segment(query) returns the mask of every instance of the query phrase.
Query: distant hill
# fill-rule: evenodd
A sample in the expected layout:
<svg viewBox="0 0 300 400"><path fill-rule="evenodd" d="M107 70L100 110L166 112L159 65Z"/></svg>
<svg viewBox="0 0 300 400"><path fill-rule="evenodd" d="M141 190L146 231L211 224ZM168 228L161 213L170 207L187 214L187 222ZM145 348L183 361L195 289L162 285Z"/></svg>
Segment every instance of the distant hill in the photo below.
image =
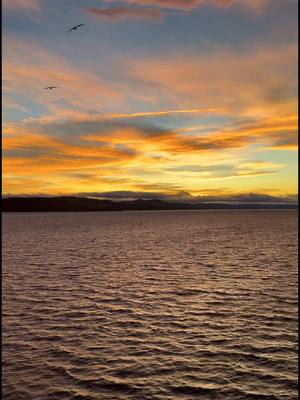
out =
<svg viewBox="0 0 300 400"><path fill-rule="evenodd" d="M2 198L2 212L38 212L95 211L115 211L138 210L194 210L217 209L298 209L298 204L287 204L265 203L264 204L254 203L226 204L228 203L175 203L163 201L155 199L149 200L138 200L114 202L115 201L86 198L67 196L60 197L26 197L22 198L18 197Z"/></svg>

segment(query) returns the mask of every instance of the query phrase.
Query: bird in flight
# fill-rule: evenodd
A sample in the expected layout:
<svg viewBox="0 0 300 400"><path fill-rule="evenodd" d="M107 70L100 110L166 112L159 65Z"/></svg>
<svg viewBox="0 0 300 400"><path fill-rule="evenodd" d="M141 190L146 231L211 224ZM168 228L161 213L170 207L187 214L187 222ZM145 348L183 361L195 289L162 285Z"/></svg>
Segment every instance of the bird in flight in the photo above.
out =
<svg viewBox="0 0 300 400"><path fill-rule="evenodd" d="M55 86L49 86L44 88L46 91L47 89L52 90L58 88Z"/></svg>
<svg viewBox="0 0 300 400"><path fill-rule="evenodd" d="M84 26L86 24L81 24L74 26L68 30L68 34L69 33L74 30L76 30L80 27Z"/></svg>

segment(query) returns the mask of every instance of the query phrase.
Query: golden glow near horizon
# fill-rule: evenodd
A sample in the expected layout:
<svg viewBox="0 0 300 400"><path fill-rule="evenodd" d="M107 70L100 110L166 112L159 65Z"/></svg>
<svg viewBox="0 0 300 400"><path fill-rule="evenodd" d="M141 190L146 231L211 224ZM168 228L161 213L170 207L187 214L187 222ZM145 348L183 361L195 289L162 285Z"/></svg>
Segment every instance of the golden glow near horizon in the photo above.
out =
<svg viewBox="0 0 300 400"><path fill-rule="evenodd" d="M18 7L4 6L5 28L3 34L3 194L65 194L120 191L162 193L173 196L183 193L194 196L223 196L247 193L261 193L276 196L293 195L297 193L297 139L298 125L297 102L297 25L293 15L297 5L295 0L261 2L243 7L236 2L222 7L208 1L205 7L199 1L182 13L176 4L165 7L158 0L154 5L162 15L156 22L142 14L134 14L134 18L101 22L70 4L61 5L61 9L55 9L50 1L18 1ZM84 18L90 29L66 36L59 17L52 31L47 24L49 14L65 15L66 10L79 20ZM182 40L169 38L167 32L174 30L179 19L182 25ZM229 23L229 17L242 21L244 30L240 32ZM205 30L199 23L207 17L209 12L212 26ZM240 37L224 42L224 36L229 32ZM116 43L116 31L124 31L124 38ZM53 91L45 91L44 87L52 84L58 87ZM265 32L263 37L255 32L258 28ZM280 20L282 9L286 17ZM44 23L46 28L38 34ZM145 22L138 22L139 15ZM20 21L20 27L13 21Z"/></svg>

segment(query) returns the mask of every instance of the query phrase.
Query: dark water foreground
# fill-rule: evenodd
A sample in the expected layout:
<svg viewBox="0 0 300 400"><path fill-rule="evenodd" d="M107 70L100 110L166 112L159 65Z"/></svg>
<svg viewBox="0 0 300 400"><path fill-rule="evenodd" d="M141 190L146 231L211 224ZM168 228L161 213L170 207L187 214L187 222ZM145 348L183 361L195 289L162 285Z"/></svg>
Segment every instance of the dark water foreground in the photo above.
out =
<svg viewBox="0 0 300 400"><path fill-rule="evenodd" d="M3 395L6 400L95 400L160 399L251 400L297 400L297 211L206 211L95 213L3 214Z"/></svg>

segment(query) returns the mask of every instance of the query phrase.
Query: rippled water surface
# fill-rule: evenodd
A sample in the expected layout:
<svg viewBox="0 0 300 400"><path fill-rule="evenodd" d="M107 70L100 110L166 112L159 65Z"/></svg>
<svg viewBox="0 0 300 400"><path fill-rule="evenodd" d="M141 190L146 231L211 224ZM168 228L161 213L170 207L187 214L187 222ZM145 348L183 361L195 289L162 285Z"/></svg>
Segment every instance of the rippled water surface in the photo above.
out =
<svg viewBox="0 0 300 400"><path fill-rule="evenodd" d="M232 211L85 213L28 213L3 215L3 399L20 400L50 400L179 399L232 400L257 399L284 400L297 399L297 211Z"/></svg>

